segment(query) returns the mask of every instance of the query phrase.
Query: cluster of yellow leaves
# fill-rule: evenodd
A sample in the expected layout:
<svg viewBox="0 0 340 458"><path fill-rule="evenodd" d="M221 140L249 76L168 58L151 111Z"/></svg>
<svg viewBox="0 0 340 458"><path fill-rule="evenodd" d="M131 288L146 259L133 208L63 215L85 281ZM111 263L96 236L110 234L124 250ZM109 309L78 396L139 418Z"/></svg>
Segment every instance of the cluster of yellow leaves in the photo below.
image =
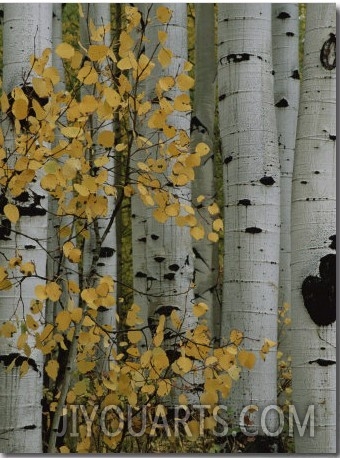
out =
<svg viewBox="0 0 340 458"><path fill-rule="evenodd" d="M193 206L183 196L185 189L195 178L195 169L209 152L208 146L201 142L190 152L190 138L185 130L176 129L169 120L174 112L184 115L192 111L188 92L195 82L187 73L192 65L186 62L176 77L163 75L155 84L155 100L146 100L144 93L138 93L138 83L149 77L155 66L136 44L133 36L142 21L137 7L125 6L127 26L120 36L119 47L109 47L102 43L108 29L106 24L96 28L90 20L91 44L87 50L79 50L67 43L60 43L55 51L74 73L80 87L91 86L91 93L78 98L74 92L59 91L60 76L56 68L47 66L52 51L46 49L40 57L32 56L31 63L34 76L31 83L35 96L31 96L20 87L14 88L10 94L2 94L0 101L2 113L10 112L15 124L15 159L8 161L3 134L0 128L0 184L14 201L36 181L57 202L56 215L61 218L73 218L73 223L62 223L57 232L61 253L71 264L82 267L83 259L81 244L89 235L89 226L108 217L109 200L113 201L120 196L130 197L137 191L144 204L153 207L153 217L162 224L172 217L179 227L188 227L193 238L199 240L206 236L211 242L217 242L223 226L219 206L200 195L196 203L205 205L212 220L212 229L207 234ZM238 380L241 368L252 369L257 361L254 353L242 349L243 333L233 329L227 345L215 348L204 318L209 306L202 302L194 304L192 312L199 322L193 329L182 331L184 317L174 309L169 317L161 315L151 342L147 341L138 305L133 304L127 312L123 337L119 339L113 326L100 326L97 311L110 309L115 306L113 278L99 275L82 288L75 280L58 277L34 286L35 298L31 300L29 312L24 314L23 320L4 322L0 328L0 336L10 338L16 335L18 350L29 357L33 346L49 359L44 369L49 378L55 382L61 369L57 352L68 352L71 345L76 345L73 379L65 401L70 405L86 401L90 407L100 398L101 409L111 405L132 407L137 410L140 405L152 405L172 392L173 388L186 387L187 377L192 374L203 379L203 390L199 396L199 402L212 408L218 403L219 395L226 399L234 382ZM129 124L137 119L146 123L153 132L150 138L143 137L134 128L132 134L134 145L145 157L137 163L138 176L136 184L128 181L114 187L111 178L114 170L113 155L131 158L133 149L128 134L118 139L112 128L113 120ZM36 275L34 262L23 260L21 253L16 253L0 271L0 290L12 288L12 280L8 272L26 277ZM159 44L155 57L165 70L173 60L173 52L166 46L167 32L162 30L158 32ZM110 362L108 371L100 378L90 376L96 365L99 345ZM8 202L4 207L4 216L14 225L20 220L19 206ZM80 439L76 451L86 452L91 449L85 424L80 426ZM156 12L158 22L166 24L171 20L172 11L161 5ZM53 323L47 323L44 312L46 301L55 303L56 314ZM109 450L113 450L122 438L105 436L104 441ZM260 353L263 359L275 343L266 339ZM55 410L60 394L57 386L50 407ZM110 79L113 64L122 72L114 80ZM189 401L183 392L178 401L185 406ZM211 416L204 427L211 430L215 424ZM168 345L166 334L170 328L174 337ZM109 420L114 430L118 419L113 416ZM29 370L25 361L21 368L22 376ZM72 300L73 294L79 297L79 307ZM197 432L197 423L191 421L191 429ZM147 344L147 351L141 352L142 344ZM93 128L93 118L101 128ZM68 452L66 445L61 451Z"/></svg>

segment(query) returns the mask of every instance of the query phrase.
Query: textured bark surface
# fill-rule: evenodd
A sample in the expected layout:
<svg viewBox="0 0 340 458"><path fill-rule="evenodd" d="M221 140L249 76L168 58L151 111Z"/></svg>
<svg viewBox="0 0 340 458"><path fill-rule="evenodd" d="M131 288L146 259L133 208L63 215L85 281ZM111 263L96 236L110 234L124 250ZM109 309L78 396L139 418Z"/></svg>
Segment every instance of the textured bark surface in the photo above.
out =
<svg viewBox="0 0 340 458"><path fill-rule="evenodd" d="M88 284L105 276L111 276L115 282L117 278L117 246L115 221L111 221L116 205L116 199L112 196L106 196L108 204L106 215L98 218L89 225L91 231L89 241L85 243L86 251L84 252L85 280ZM110 10L110 3L90 3L82 5L84 16L80 22L80 28L82 44L86 47L98 43L91 38L90 26L91 22L96 28L111 25ZM94 146L89 153L89 162L94 168L94 161L105 154L105 148L98 143L98 136L103 131L113 131L113 120L104 120L94 114L90 120L90 127ZM111 331L116 328L116 305L110 308L98 310L97 322ZM105 354L112 348L99 345L99 351L97 367L99 371L107 368L108 354ZM105 81L110 81L111 72L106 60L99 64L101 84ZM114 159L112 153L107 164L108 174L107 184L114 186ZM111 34L109 29L104 35L103 41L106 46L111 46ZM94 86L85 86L83 96L87 92L97 94Z"/></svg>
<svg viewBox="0 0 340 458"><path fill-rule="evenodd" d="M212 232L212 219L207 207L215 201L216 195L214 165L213 136L214 134L216 75L215 36L215 17L213 4L198 3L195 7L195 34L196 38L195 45L195 85L194 110L191 121L191 136L192 150L200 142L206 143L210 148L209 156L204 157L201 164L195 171L195 179L192 185L192 201L198 212L200 224L204 227L206 234ZM215 337L219 339L220 317L220 305L217 299L217 286L219 269L218 262L218 244L210 241L206 238L197 241L193 239L193 247L195 258L195 296L198 301L206 303L209 307L206 317L210 329ZM201 203L196 202L200 195L206 196Z"/></svg>
<svg viewBox="0 0 340 458"><path fill-rule="evenodd" d="M15 349L18 333L11 339L0 338L0 376L2 389L0 395L0 409L2 413L0 421L0 450L5 453L38 453L42 451L41 438L41 428L42 368L43 359L40 352L33 350L29 362L30 366L28 374L23 378L19 378L19 369L15 369L11 372L6 372L6 368L14 358L22 362ZM30 69L29 58L32 53L39 56L45 48L51 48L52 20L52 4L5 4L4 9L4 24L3 89L8 95L15 85L31 84L28 78ZM47 194L39 187L39 177L29 188L29 197L25 202L17 203L21 214L25 214L17 223L11 225L12 231L0 240L1 252L9 259L14 257L18 248L23 257L23 262L34 262L36 274L45 278L47 257L46 253L47 241ZM24 325L23 319L30 309L30 302L35 297L34 289L37 284L42 283L41 279L33 277L19 282L8 291L1 291L0 324L8 320L13 320ZM13 152L14 126L8 117L2 124L7 150ZM2 216L2 226L5 218Z"/></svg>
<svg viewBox="0 0 340 458"><path fill-rule="evenodd" d="M272 4L273 63L274 73L274 98L279 148L280 170L281 229L280 254L279 308L283 307L285 303L291 305L291 207L292 181L299 97L300 80L299 75L299 11L298 4ZM279 337L280 350L284 352L285 358L290 355L289 328L284 325L284 329L280 330ZM286 313L285 318L290 318L290 310Z"/></svg>
<svg viewBox="0 0 340 458"><path fill-rule="evenodd" d="M293 402L301 419L303 419L309 405L315 405L315 437L309 437L309 428L302 437L295 431L295 445L297 453L334 453L336 449L336 354L335 350L336 338L335 254L336 208L336 98L335 37L336 14L335 4L308 4L307 9L303 75L301 90L293 180L292 213L292 313L293 377Z"/></svg>
<svg viewBox="0 0 340 458"><path fill-rule="evenodd" d="M222 144L225 206L224 283L221 325L221 338L228 341L230 329L240 329L246 337L244 343L246 349L254 351L258 360L253 370L243 371L228 400L237 418L244 405L255 404L261 409L267 405L276 403L276 350L272 347L264 363L258 353L265 337L277 342L277 317L280 227L279 162L273 91L273 72L271 54L271 4L220 4L218 16L218 71L220 128ZM267 415L267 426L270 431L275 424L275 416ZM256 415L254 425L261 433L260 416Z"/></svg>
<svg viewBox="0 0 340 458"><path fill-rule="evenodd" d="M169 218L164 224L157 222L152 215L152 209L147 208L146 235L146 273L148 301L148 315L149 323L153 332L161 314L165 314L167 318L166 327L174 329L170 317L171 311L176 310L182 322L180 333L194 327L197 321L192 312L192 307L194 303L193 279L194 263L191 238L188 227L178 227L173 218ZM187 59L187 17L186 4L165 4L173 12L168 25L166 26L167 36L166 47L171 49L174 57L168 67L162 68L157 63L151 77L146 82L146 94L153 101L155 84L161 76L169 75L175 77L183 71L184 64ZM154 20L148 27L148 37L151 42L146 44L146 55L153 52L158 41L158 31L166 29L155 18L155 12L159 5L152 5L150 16ZM167 185L166 175L170 174L170 165L164 177L159 177L162 185L172 194L178 197L180 203L186 203L191 201L191 185L177 187ZM175 111L168 118L168 124L183 132L189 137L190 125L190 118L187 113ZM163 134L150 130L148 137L155 143L165 140ZM174 331L164 338L164 345L170 348L178 331ZM165 94L173 100L181 93L175 86ZM150 150L153 158L159 158L161 149L160 144ZM198 399L188 391L189 402L193 402ZM168 144L175 139L166 140Z"/></svg>

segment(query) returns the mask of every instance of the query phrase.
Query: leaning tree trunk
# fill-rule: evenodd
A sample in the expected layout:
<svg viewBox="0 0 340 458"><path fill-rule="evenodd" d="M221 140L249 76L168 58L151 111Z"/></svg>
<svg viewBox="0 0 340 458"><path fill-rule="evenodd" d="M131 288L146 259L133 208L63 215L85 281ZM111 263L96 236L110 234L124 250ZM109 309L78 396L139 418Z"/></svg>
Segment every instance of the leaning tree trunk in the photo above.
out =
<svg viewBox="0 0 340 458"><path fill-rule="evenodd" d="M195 7L195 78L194 111L191 121L191 138L192 150L200 142L206 143L210 149L209 155L204 158L201 165L196 169L195 178L192 187L192 201L199 217L199 222L204 227L207 234L213 233L213 217L210 212L217 214L219 209L215 210L216 188L214 173L214 159L213 142L216 98L215 100L216 81L215 68L216 64L215 47L215 22L214 7L212 3L208 4L198 3ZM220 307L217 300L218 262L218 237L215 233L216 239L211 240L207 237L193 241L193 249L195 256L195 298L200 302L206 303L209 307L206 317L213 337L219 338L220 316Z"/></svg>
<svg viewBox="0 0 340 458"><path fill-rule="evenodd" d="M39 185L39 179L20 190L20 173L34 177L34 168L30 169L30 156L16 155L14 137L27 132L27 120L23 119L23 113L19 114L12 104L13 117L8 116L2 125L8 159L2 167L14 167L18 158L22 161L27 159L27 171L17 165L17 175L9 184L10 193L1 197L1 211L7 203L16 205L21 216L17 222L12 224L1 215L1 251L6 260L22 256L19 267L8 270L9 277L13 277L12 288L7 291L1 291L0 324L1 328L0 355L2 363L0 367L0 381L2 389L0 396L0 409L2 413L0 421L0 450L5 453L38 453L42 451L41 430L41 403L43 387L43 357L39 350L33 350L30 355L28 347L17 343L18 337L25 332L25 325L34 334L32 327L37 331L38 321L26 320L26 314L30 312L31 301L35 298L34 288L43 281L36 276L46 277L47 217L47 207L46 196ZM4 4L4 23L3 44L4 52L3 91L9 95L15 86L23 88L14 97L20 97L25 105L32 103L32 77L30 55L41 56L43 49L51 47L52 19L52 4ZM26 362L30 366L27 375L20 378L18 366L8 372L5 368L17 357L17 364ZM10 338L4 336L9 321L13 327ZM34 147L45 147L46 144L37 138ZM24 350L23 356L18 356L18 350ZM28 345L33 343L28 337ZM28 270L32 273L28 279ZM43 99L38 101L43 105ZM16 327L18 332L12 332Z"/></svg>
<svg viewBox="0 0 340 458"><path fill-rule="evenodd" d="M271 48L271 4L220 4L219 8L218 31L218 56L219 110L223 160L225 211L224 268L224 283L221 325L221 337L228 341L230 329L240 329L245 335L244 348L257 354L256 366L248 373L245 369L229 398L236 417L244 406L255 404L261 411L267 404L276 404L277 386L276 351L272 347L265 362L258 355L265 338L277 341L277 306L278 298L280 223L279 162L273 91L273 78ZM263 434L259 413L254 420L253 427ZM274 418L267 414L267 429L275 428Z"/></svg>
<svg viewBox="0 0 340 458"><path fill-rule="evenodd" d="M292 182L299 96L300 79L299 72L299 9L298 4L272 4L272 15L273 25L272 30L273 44L274 92L274 97L279 149L280 167L281 230L280 248L279 305L280 318L279 323L278 343L282 356L283 364L289 364L288 358L291 354L291 344L289 336L291 317L291 204Z"/></svg>
<svg viewBox="0 0 340 458"><path fill-rule="evenodd" d="M293 404L302 422L310 405L315 411L315 436L310 438L312 432L310 427L301 435L295 430L295 448L297 453L336 453L336 323L336 257L335 253L336 245L336 95L336 63L335 56L336 12L334 4L308 4L307 9L303 73L297 134L296 155L294 166L292 200L292 286Z"/></svg>

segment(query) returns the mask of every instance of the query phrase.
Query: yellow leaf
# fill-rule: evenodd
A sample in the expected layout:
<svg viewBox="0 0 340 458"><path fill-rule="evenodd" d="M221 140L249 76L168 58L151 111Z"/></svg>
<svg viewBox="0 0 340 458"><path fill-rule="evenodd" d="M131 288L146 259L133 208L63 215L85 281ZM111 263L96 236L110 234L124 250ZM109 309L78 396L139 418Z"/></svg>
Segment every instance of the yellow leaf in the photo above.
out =
<svg viewBox="0 0 340 458"><path fill-rule="evenodd" d="M89 58L93 61L99 61L103 59L107 56L109 50L107 46L103 45L90 45L88 50L88 54Z"/></svg>
<svg viewBox="0 0 340 458"><path fill-rule="evenodd" d="M115 138L114 132L106 130L104 131L100 131L99 135L98 136L98 143L102 146L106 148L110 148L113 147Z"/></svg>
<svg viewBox="0 0 340 458"><path fill-rule="evenodd" d="M240 365L250 370L253 369L254 366L256 362L256 357L254 353L243 350L240 350L237 356L239 361Z"/></svg>
<svg viewBox="0 0 340 458"><path fill-rule="evenodd" d="M191 106L190 99L189 95L185 94L180 94L182 95L179 95L175 98L173 106L175 110L183 112L189 111L191 110Z"/></svg>
<svg viewBox="0 0 340 458"><path fill-rule="evenodd" d="M153 216L157 222L163 223L167 221L168 217L168 216L165 212L165 211L159 208L158 208L153 211Z"/></svg>
<svg viewBox="0 0 340 458"><path fill-rule="evenodd" d="M134 304L133 303L130 309L127 314L126 323L127 325L131 327L142 323L142 321L137 315L140 310L140 308L138 305Z"/></svg>
<svg viewBox="0 0 340 458"><path fill-rule="evenodd" d="M72 320L74 322L79 323L82 317L83 313L83 312L82 308L78 307L74 309L70 312L71 321Z"/></svg>
<svg viewBox="0 0 340 458"><path fill-rule="evenodd" d="M121 97L118 92L113 89L109 87L105 87L104 91L104 95L107 102L112 108L117 108L121 102Z"/></svg>
<svg viewBox="0 0 340 458"><path fill-rule="evenodd" d="M86 197L88 197L90 193L90 191L83 185L81 185L76 183L74 184L74 188L81 196Z"/></svg>
<svg viewBox="0 0 340 458"><path fill-rule="evenodd" d="M223 220L219 218L213 221L213 228L216 232L217 231L223 230Z"/></svg>
<svg viewBox="0 0 340 458"><path fill-rule="evenodd" d="M0 291L8 290L11 289L12 285L11 281L7 279L6 279L0 282Z"/></svg>
<svg viewBox="0 0 340 458"><path fill-rule="evenodd" d="M157 332L153 339L153 343L155 347L159 347L162 343L164 339L164 333L162 332Z"/></svg>
<svg viewBox="0 0 340 458"><path fill-rule="evenodd" d="M124 196L127 197L131 197L134 193L133 187L131 185L128 185L124 186Z"/></svg>
<svg viewBox="0 0 340 458"><path fill-rule="evenodd" d="M119 56L121 57L125 57L126 55L134 45L135 43L132 37L126 31L122 31L120 35L120 39Z"/></svg>
<svg viewBox="0 0 340 458"><path fill-rule="evenodd" d="M201 156L203 156L209 153L210 149L208 145L204 143L201 142L196 145L195 152L199 154Z"/></svg>
<svg viewBox="0 0 340 458"><path fill-rule="evenodd" d="M26 344L28 336L28 334L26 333L20 335L17 341L17 348L20 350L22 350Z"/></svg>
<svg viewBox="0 0 340 458"><path fill-rule="evenodd" d="M218 360L216 356L209 356L205 361L205 366L207 367L213 365L215 365L218 361Z"/></svg>
<svg viewBox="0 0 340 458"><path fill-rule="evenodd" d="M39 98L48 97L52 91L52 87L51 82L42 78L33 78L32 81L32 85Z"/></svg>
<svg viewBox="0 0 340 458"><path fill-rule="evenodd" d="M10 204L6 204L4 208L4 213L7 218L13 223L16 223L19 219L19 213L18 208L14 205Z"/></svg>
<svg viewBox="0 0 340 458"><path fill-rule="evenodd" d="M212 242L217 242L219 241L219 237L217 233L215 232L209 232L207 236L208 240L210 240Z"/></svg>
<svg viewBox="0 0 340 458"><path fill-rule="evenodd" d="M205 235L204 228L201 226L195 226L190 229L190 233L192 237L196 240L199 240L204 238L204 233Z"/></svg>
<svg viewBox="0 0 340 458"><path fill-rule="evenodd" d="M128 347L126 351L127 351L127 353L133 357L139 357L140 355L140 354L137 348L135 347L130 347L132 346Z"/></svg>
<svg viewBox="0 0 340 458"><path fill-rule="evenodd" d="M240 331L235 329L231 331L230 336L230 342L238 346L242 343L243 339L243 333Z"/></svg>
<svg viewBox="0 0 340 458"><path fill-rule="evenodd" d="M171 62L171 61L173 54L171 50L171 49L166 48L162 47L159 52L158 55L158 60L164 69L167 65L168 67Z"/></svg>
<svg viewBox="0 0 340 458"><path fill-rule="evenodd" d="M193 366L193 361L189 358L181 356L176 361L177 364L180 369L181 369L183 375L184 374L185 374L191 370Z"/></svg>
<svg viewBox="0 0 340 458"><path fill-rule="evenodd" d="M157 18L161 23L165 24L169 22L171 18L172 14L172 11L168 8L164 6L159 6L161 7L158 7L156 12Z"/></svg>
<svg viewBox="0 0 340 458"><path fill-rule="evenodd" d="M207 312L209 308L208 305L202 302L198 303L193 306L193 312L196 317L199 317L203 315Z"/></svg>
<svg viewBox="0 0 340 458"><path fill-rule="evenodd" d="M61 134L69 138L77 138L82 132L82 128L80 127L62 127L60 130Z"/></svg>
<svg viewBox="0 0 340 458"><path fill-rule="evenodd" d="M49 299L54 302L58 300L59 300L60 297L62 293L60 286L55 282L51 282L46 285L46 293Z"/></svg>
<svg viewBox="0 0 340 458"><path fill-rule="evenodd" d="M237 381L239 379L241 368L235 365L234 365L230 367L227 372L234 381Z"/></svg>
<svg viewBox="0 0 340 458"><path fill-rule="evenodd" d="M16 119L21 120L25 119L27 117L28 113L28 103L27 99L18 99L14 101L12 108L12 112Z"/></svg>
<svg viewBox="0 0 340 458"><path fill-rule="evenodd" d="M12 322L8 321L7 320L0 328L0 335L3 337L7 338L11 338L13 334L17 333L17 329Z"/></svg>
<svg viewBox="0 0 340 458"><path fill-rule="evenodd" d="M78 248L73 248L70 252L68 258L70 262L75 263L79 263L81 258L81 250Z"/></svg>
<svg viewBox="0 0 340 458"><path fill-rule="evenodd" d="M46 77L50 79L53 85L57 85L60 80L60 76L57 68L53 67L46 67L48 68L44 69L43 76Z"/></svg>
<svg viewBox="0 0 340 458"><path fill-rule="evenodd" d="M177 76L176 81L177 86L180 90L185 91L191 89L194 85L194 79L189 76L185 74L181 74Z"/></svg>
<svg viewBox="0 0 340 458"><path fill-rule="evenodd" d="M208 206L207 209L208 207L208 212L212 215L216 215L218 214L220 210L219 211L219 206L214 201L214 203Z"/></svg>
<svg viewBox="0 0 340 458"><path fill-rule="evenodd" d="M59 369L59 365L58 361L54 360L49 360L46 366L45 365L45 370L48 375L51 379L55 381L57 377Z"/></svg>
<svg viewBox="0 0 340 458"><path fill-rule="evenodd" d="M171 315L170 314L171 321L174 327L178 330L181 326L182 323L178 314L176 311L177 310L172 310Z"/></svg>
<svg viewBox="0 0 340 458"><path fill-rule="evenodd" d="M68 329L71 322L71 316L70 312L64 310L58 313L55 320L57 325L58 330L63 331L67 330Z"/></svg>
<svg viewBox="0 0 340 458"><path fill-rule="evenodd" d="M30 276L34 274L35 272L35 266L33 262L28 262L26 263L21 265L20 270L21 273L26 276Z"/></svg>
<svg viewBox="0 0 340 458"><path fill-rule="evenodd" d="M142 339L143 335L141 331L137 330L131 330L133 331L128 331L127 336L129 341L133 344L137 343Z"/></svg>
<svg viewBox="0 0 340 458"><path fill-rule="evenodd" d="M128 70L137 66L137 62L136 61L132 56L130 52L129 55L123 58L119 61L118 60L117 67L121 70Z"/></svg>
<svg viewBox="0 0 340 458"><path fill-rule="evenodd" d="M167 76L160 78L157 84L158 84L162 91L168 91L174 86L175 82L174 78L171 76Z"/></svg>
<svg viewBox="0 0 340 458"><path fill-rule="evenodd" d="M7 95L5 92L3 92L0 99L1 103L1 111L4 113L6 113L10 107L10 106Z"/></svg>
<svg viewBox="0 0 340 458"><path fill-rule="evenodd" d="M69 44L67 43L61 43L56 47L55 51L58 56L64 59L71 59L73 56L75 52L74 48Z"/></svg>
<svg viewBox="0 0 340 458"><path fill-rule="evenodd" d="M178 398L178 403L181 405L186 405L188 404L188 400L186 396L184 394L180 394Z"/></svg>
<svg viewBox="0 0 340 458"><path fill-rule="evenodd" d="M216 390L210 390L202 393L202 394L200 397L200 403L203 405L208 405L212 406L216 404L218 401L218 395Z"/></svg>
<svg viewBox="0 0 340 458"><path fill-rule="evenodd" d="M28 328L33 330L37 330L39 326L38 322L30 315L26 315L26 324Z"/></svg>
<svg viewBox="0 0 340 458"><path fill-rule="evenodd" d="M77 77L80 81L86 85L90 85L95 84L98 80L98 74L95 69L91 66L90 65L86 65L80 69L77 75Z"/></svg>
<svg viewBox="0 0 340 458"><path fill-rule="evenodd" d="M107 196L112 196L116 197L117 195L117 189L114 187L110 185L105 185L104 187L104 191Z"/></svg>
<svg viewBox="0 0 340 458"><path fill-rule="evenodd" d="M166 41L168 36L167 32L166 32L162 30L161 30L159 31L158 32L158 39L160 44L164 45L165 41Z"/></svg>
<svg viewBox="0 0 340 458"><path fill-rule="evenodd" d="M40 300L45 300L48 296L47 294L45 285L37 285L35 288L35 296Z"/></svg>
<svg viewBox="0 0 340 458"><path fill-rule="evenodd" d="M93 361L86 361L82 360L84 361L78 361L77 363L77 367L80 373L84 374L89 372L93 370L95 366L95 362Z"/></svg>
<svg viewBox="0 0 340 458"><path fill-rule="evenodd" d="M174 216L172 217L178 216L180 209L180 204L177 202L173 204L171 204L165 207L165 213L169 216Z"/></svg>
<svg viewBox="0 0 340 458"><path fill-rule="evenodd" d="M167 395L170 393L171 389L171 383L170 383L166 380L159 380L158 385L157 394L162 397Z"/></svg>
<svg viewBox="0 0 340 458"><path fill-rule="evenodd" d="M43 304L40 300L36 300L32 299L30 303L30 309L31 313L36 314L41 313L43 309Z"/></svg>
<svg viewBox="0 0 340 458"><path fill-rule="evenodd" d="M75 282L73 280L69 280L68 283L68 289L70 293L78 294L80 292L79 285Z"/></svg>
<svg viewBox="0 0 340 458"><path fill-rule="evenodd" d="M29 369L29 365L27 360L24 360L21 365L20 368L20 376L22 376L26 375Z"/></svg>
<svg viewBox="0 0 340 458"><path fill-rule="evenodd" d="M160 347L157 347L152 350L152 362L155 368L160 372L169 366L169 360L164 349Z"/></svg>

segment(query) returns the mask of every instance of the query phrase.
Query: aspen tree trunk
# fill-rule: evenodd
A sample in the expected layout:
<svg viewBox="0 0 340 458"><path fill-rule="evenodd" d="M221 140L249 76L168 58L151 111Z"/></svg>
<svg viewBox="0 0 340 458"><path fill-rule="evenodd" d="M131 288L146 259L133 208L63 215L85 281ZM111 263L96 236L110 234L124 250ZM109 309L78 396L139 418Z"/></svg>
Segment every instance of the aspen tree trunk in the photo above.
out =
<svg viewBox="0 0 340 458"><path fill-rule="evenodd" d="M42 451L41 430L41 404L43 385L43 358L40 351L33 350L30 357L28 373L23 377L19 377L19 367L7 373L6 367L17 351L17 339L20 333L20 327L25 325L24 321L25 315L29 312L31 300L35 298L34 287L43 281L34 275L28 279L24 279L7 291L1 291L0 325L12 319L13 324L18 326L19 333L13 334L11 339L1 337L0 344L1 349L0 382L2 388L0 395L0 450L5 453L38 453ZM52 4L4 4L4 54L3 91L9 94L14 87L25 84L29 86L31 79L29 57L33 54L40 56L43 50L51 47L52 19ZM38 177L37 181L29 187L28 192L30 196L28 202L20 203L8 197L10 202L26 208L22 213L29 216L22 216L17 223L11 225L11 232L1 240L1 251L7 259L14 257L17 249L23 257L23 262L34 262L36 275L46 277L47 219L47 197L40 187ZM13 155L8 164L14 164L15 157L14 142L14 126L8 117L2 125L7 153ZM21 277L16 270L16 277Z"/></svg>
<svg viewBox="0 0 340 458"><path fill-rule="evenodd" d="M285 4L272 4L273 67L275 72L274 79L274 97L279 149L280 167L281 230L280 251L279 304L280 319L278 340L279 350L283 353L282 361L287 364L287 359L291 354L291 344L289 336L291 315L291 205L292 181L298 109L300 80L299 73L299 9L298 4Z"/></svg>
<svg viewBox="0 0 340 458"><path fill-rule="evenodd" d="M292 207L292 287L293 403L302 423L309 406L315 406L315 435L311 438L312 428L310 423L302 436L295 430L295 449L297 453L335 453L336 449L336 299L336 242L335 238L336 228L336 77L335 50L336 16L335 4L307 4L303 73L297 133L296 153L293 176Z"/></svg>
<svg viewBox="0 0 340 458"><path fill-rule="evenodd" d="M78 268L76 264L70 263L67 259L63 257L62 242L59 231L63 225L71 229L71 232L74 236L73 223L73 217L67 216L58 216L58 210L59 202L51 196L49 200L48 239L48 252L47 277L51 280L62 275L65 280L62 285L64 287L61 302L63 306L68 305L77 307L78 299L77 295L71 294L67 291L66 284L66 280L72 280L78 283ZM53 6L52 33L52 43L53 51L62 41L62 5L56 2ZM60 77L60 81L55 87L55 91L65 91L65 73L63 63L60 57L54 52L52 54L52 66L57 69ZM47 300L46 313L46 321L52 324L58 311L60 311L60 304ZM64 137L56 130L54 146ZM61 164L65 163L65 156L60 159ZM66 122L65 116L62 117L61 124ZM70 201L71 195L67 197Z"/></svg>
<svg viewBox="0 0 340 458"><path fill-rule="evenodd" d="M199 221L205 229L207 234L213 231L212 226L212 218L207 208L215 201L216 193L214 173L214 159L213 142L215 111L216 70L215 42L215 25L214 4L197 3L195 7L195 81L194 110L191 122L191 140L193 151L198 142L205 142L210 148L210 154L204 158L201 165L195 170L195 179L192 185L192 201L200 216ZM209 307L206 317L213 337L219 338L220 318L220 306L217 301L216 288L218 278L218 244L209 240L208 237L200 240L193 240L193 248L195 256L195 298L199 301L206 303ZM203 201L197 201L198 196L206 197Z"/></svg>
<svg viewBox="0 0 340 458"><path fill-rule="evenodd" d="M131 195L131 219L132 241L132 252L133 286L134 290L133 297L134 303L140 307L139 315L142 320L141 326L144 327L148 325L148 302L146 293L147 287L146 245L147 221L146 207L142 201L138 192ZM146 146L138 145L134 142L130 160L131 176L132 183L137 183L139 174L138 162L145 160ZM142 117L136 121L137 125L132 126L133 130L141 136L148 136L148 130L145 118ZM150 5L144 4L139 4L138 8L142 15L143 21L147 21ZM144 45L142 38L142 32L138 33L134 31L136 46L141 49ZM138 81L137 95L146 91L146 80ZM144 330L145 337L140 344L141 349L147 346L147 343L150 338L150 333L146 330Z"/></svg>
<svg viewBox="0 0 340 458"><path fill-rule="evenodd" d="M163 223L158 222L152 215L152 210L147 207L146 238L146 247L147 287L149 315L149 325L154 333L160 315L164 314L167 318L166 327L174 329L170 317L171 311L176 310L182 322L181 332L194 327L197 321L192 312L194 301L194 293L192 285L194 264L191 238L189 228L176 226L175 218L169 218ZM151 75L146 81L146 95L155 104L155 84L161 76L173 76L174 78L184 70L184 65L187 59L187 15L186 4L172 3L164 5L172 11L172 16L166 27L167 39L163 46L172 50L173 57L169 67L162 68L157 63ZM157 159L161 158L161 142L165 141L167 145L178 138L179 130L189 137L190 121L188 114L174 110L168 118L168 124L176 128L178 132L175 138L168 139L162 134L151 129L148 136L154 144L160 142L158 146L152 147L152 158ZM158 41L158 32L166 28L156 20L156 11L160 4L152 5L150 13L152 21L147 27L147 36L151 42L146 42L146 55L152 54ZM169 166L164 178L159 177L162 186L183 203L191 202L191 188L190 184L178 187L170 186L165 177L170 174L171 166ZM174 341L175 330L169 337L165 337L163 345L169 349L178 350L177 346L173 348L170 343ZM174 87L164 94L172 100L178 95L183 92ZM191 394L189 388L187 395L190 403L198 398ZM187 381L194 386L195 380Z"/></svg>
<svg viewBox="0 0 340 458"><path fill-rule="evenodd" d="M115 283L117 276L117 249L115 221L109 223L115 208L115 197L107 197L108 201L108 208L106 217L98 218L91 224L91 233L89 241L85 243L84 259L86 282L92 282L96 279L106 276L112 277ZM80 20L81 42L86 49L91 44L99 44L91 38L91 30L90 25L91 21L96 28L103 27L107 27L100 43L110 47L111 41L111 33L110 28L111 20L109 3L91 3L82 5L84 17ZM95 114L91 117L92 124L91 129L93 144L90 161L94 165L94 161L105 153L105 149L99 142L99 137L101 132L108 131L113 132L113 124L112 120L102 122ZM115 318L116 306L105 309L102 307L98 312L98 316L97 320L98 324L111 332L115 329L116 325ZM110 80L111 74L108 64L104 61L99 67L101 83ZM108 184L114 186L114 160L112 154L110 160L107 165L108 171ZM100 345L101 357L99 354L98 368L102 370L106 365L108 355L106 355L105 345ZM88 93L95 95L96 90L94 86L88 86L84 89L83 94Z"/></svg>
<svg viewBox="0 0 340 458"><path fill-rule="evenodd" d="M273 79L271 49L271 4L220 4L218 18L218 58L219 110L223 160L225 210L224 283L221 325L221 338L228 342L230 329L239 329L245 334L244 348L255 353L257 357L256 366L250 371L244 369L229 398L236 418L243 407L253 403L261 410L268 405L275 404L277 391L276 350L272 347L264 363L258 353L265 338L277 342L277 307L278 297L280 225L279 163L273 92ZM275 415L268 414L266 420L268 430L276 429ZM255 414L253 428L261 434L265 434L260 425L260 414Z"/></svg>
<svg viewBox="0 0 340 458"><path fill-rule="evenodd" d="M101 240L101 244L98 263L97 264L97 273L99 277L108 276L112 277L114 281L114 296L117 303L117 287L116 283L117 277L117 249L116 226L116 220L109 228L110 220L116 207L116 199L112 196L107 196L108 202L108 206L107 217L98 219L98 234ZM94 3L94 13L93 22L96 27L109 27L105 33L103 39L103 44L109 47L111 44L111 24L110 3ZM116 304L115 306L101 311L98 316L98 323L109 330L116 330ZM114 175L115 163L114 158L111 151L109 163L106 165L109 171L108 178L108 184L114 187L115 179ZM104 131L108 131L113 132L114 128L113 124L113 120L102 122L98 120L98 124L97 139L99 134ZM104 61L101 65L101 81L110 81L111 73L108 63ZM103 146L98 146L95 152L95 158L100 157L105 151ZM105 345L101 347L103 352L102 359L103 369L105 366L105 352L106 354Z"/></svg>

